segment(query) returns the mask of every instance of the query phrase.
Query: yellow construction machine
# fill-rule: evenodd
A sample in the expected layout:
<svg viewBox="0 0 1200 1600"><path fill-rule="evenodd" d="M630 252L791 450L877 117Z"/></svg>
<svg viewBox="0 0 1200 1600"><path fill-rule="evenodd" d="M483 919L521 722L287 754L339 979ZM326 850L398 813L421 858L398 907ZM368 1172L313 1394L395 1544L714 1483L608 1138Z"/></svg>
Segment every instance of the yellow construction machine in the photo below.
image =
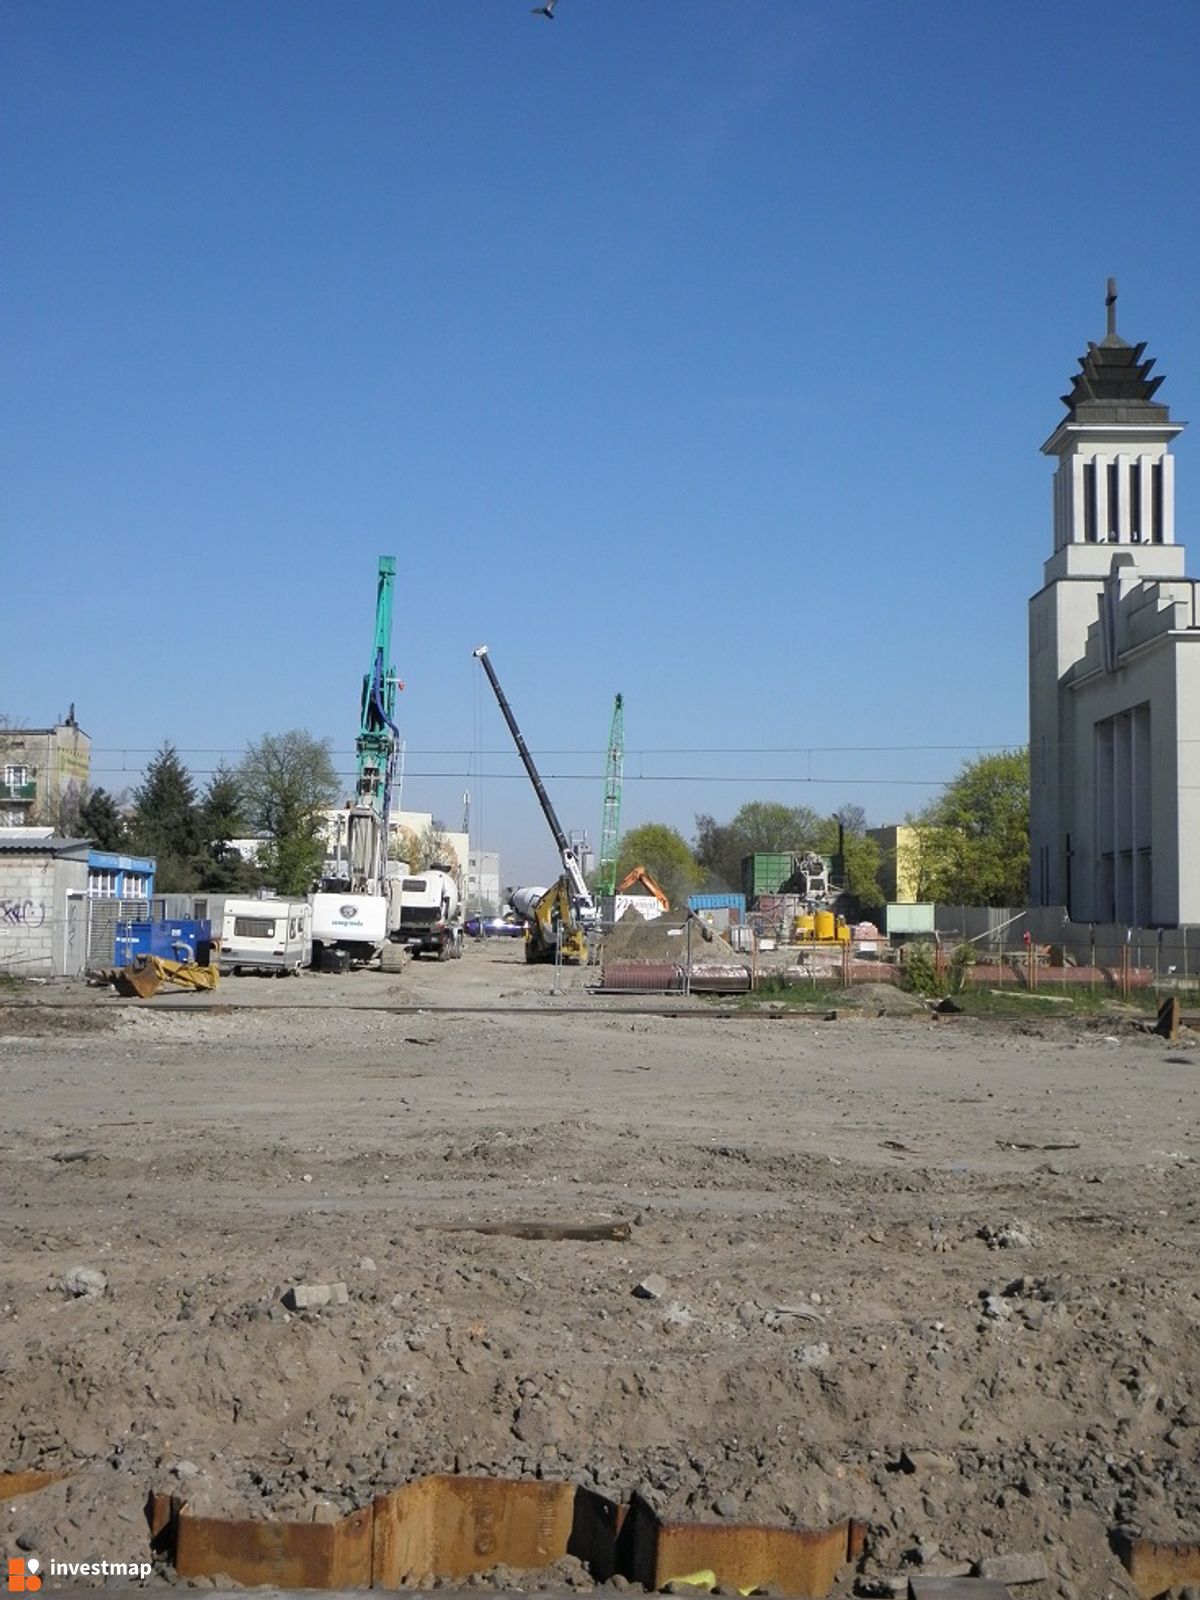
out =
<svg viewBox="0 0 1200 1600"><path fill-rule="evenodd" d="M528 962L563 961L582 964L588 959L588 933L598 921L598 913L585 880L577 856L565 834L493 668L486 644L473 651L488 679L556 842L563 871L552 887L517 889L510 898L513 906L526 922L525 953Z"/></svg>
<svg viewBox="0 0 1200 1600"><path fill-rule="evenodd" d="M164 986L192 992L215 990L218 982L218 968L216 964L202 965L193 961L176 961L142 953L127 967L116 968L101 975L115 986L119 993L126 996L148 999L160 992Z"/></svg>

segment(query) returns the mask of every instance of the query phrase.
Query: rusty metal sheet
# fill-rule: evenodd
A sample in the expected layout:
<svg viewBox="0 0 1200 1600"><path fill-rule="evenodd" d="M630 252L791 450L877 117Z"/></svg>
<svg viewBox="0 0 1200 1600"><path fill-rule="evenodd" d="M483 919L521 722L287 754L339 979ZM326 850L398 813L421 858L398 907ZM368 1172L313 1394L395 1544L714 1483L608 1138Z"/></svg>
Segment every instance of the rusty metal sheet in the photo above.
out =
<svg viewBox="0 0 1200 1600"><path fill-rule="evenodd" d="M1119 1533L1113 1539L1116 1552L1135 1586L1147 1597L1157 1596L1173 1587L1200 1583L1200 1543L1177 1543L1159 1542Z"/></svg>
<svg viewBox="0 0 1200 1600"><path fill-rule="evenodd" d="M428 1477L377 1498L374 1504L373 1577L375 1587L396 1588L431 1574L443 1579L462 1578L501 1564L519 1568L541 1568L568 1554L574 1519L574 1486L563 1482L510 1480L439 1475Z"/></svg>
<svg viewBox="0 0 1200 1600"><path fill-rule="evenodd" d="M684 985L682 965L660 962L623 962L609 961L604 967L601 986L605 992L649 993L682 993Z"/></svg>
<svg viewBox="0 0 1200 1600"><path fill-rule="evenodd" d="M830 1593L840 1569L848 1560L852 1526L844 1522L822 1530L807 1531L759 1525L662 1522L636 1495L630 1507L629 1577L655 1591L669 1583L694 1580L702 1586L747 1589L769 1586L780 1594L820 1600Z"/></svg>
<svg viewBox="0 0 1200 1600"><path fill-rule="evenodd" d="M184 1507L176 1522L174 1566L179 1577L211 1576L222 1572L245 1586L270 1585L283 1588L368 1588L372 1577L372 1513L370 1508L356 1511L335 1523L268 1522L191 1516Z"/></svg>

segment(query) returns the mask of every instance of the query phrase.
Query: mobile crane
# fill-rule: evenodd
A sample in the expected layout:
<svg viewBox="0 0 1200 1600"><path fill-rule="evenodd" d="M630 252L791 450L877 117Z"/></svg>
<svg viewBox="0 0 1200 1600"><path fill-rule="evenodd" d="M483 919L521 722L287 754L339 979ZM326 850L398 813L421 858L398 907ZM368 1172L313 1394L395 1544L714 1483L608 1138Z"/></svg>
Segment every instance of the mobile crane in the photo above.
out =
<svg viewBox="0 0 1200 1600"><path fill-rule="evenodd" d="M362 680L359 733L356 742L357 777L354 801L338 815L333 843L334 861L312 895L314 966L333 969L365 964L382 950L389 931L389 903L387 886L388 819L401 739L394 715L397 690L402 688L391 662L392 595L396 568L395 556L381 556L378 566L374 643L370 668Z"/></svg>
<svg viewBox="0 0 1200 1600"><path fill-rule="evenodd" d="M565 834L493 668L487 645L481 645L472 653L481 662L555 840L562 865L561 877L546 890L517 890L512 899L526 917L525 954L527 962L554 961L558 954L564 962L586 963L588 931L598 922L598 912L575 854Z"/></svg>

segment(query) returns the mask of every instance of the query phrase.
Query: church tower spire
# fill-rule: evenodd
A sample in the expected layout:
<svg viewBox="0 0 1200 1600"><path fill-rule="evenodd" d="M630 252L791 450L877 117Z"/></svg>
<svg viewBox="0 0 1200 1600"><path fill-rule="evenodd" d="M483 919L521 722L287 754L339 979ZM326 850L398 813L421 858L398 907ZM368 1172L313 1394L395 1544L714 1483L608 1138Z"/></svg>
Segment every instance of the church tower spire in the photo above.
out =
<svg viewBox="0 0 1200 1600"><path fill-rule="evenodd" d="M1145 343L1131 344L1118 334L1116 324L1117 284L1109 277L1105 301L1108 328L1102 342L1089 342L1068 394L1061 396L1068 413L1041 449L1060 460L1054 480L1053 527L1055 560L1047 566L1047 581L1055 576L1090 575L1107 572L1114 544L1137 554L1175 543L1174 496L1174 460L1167 447L1183 426L1171 421L1168 407L1155 398L1163 376L1151 376L1155 359L1145 357ZM1175 564L1167 559L1164 567L1173 573Z"/></svg>

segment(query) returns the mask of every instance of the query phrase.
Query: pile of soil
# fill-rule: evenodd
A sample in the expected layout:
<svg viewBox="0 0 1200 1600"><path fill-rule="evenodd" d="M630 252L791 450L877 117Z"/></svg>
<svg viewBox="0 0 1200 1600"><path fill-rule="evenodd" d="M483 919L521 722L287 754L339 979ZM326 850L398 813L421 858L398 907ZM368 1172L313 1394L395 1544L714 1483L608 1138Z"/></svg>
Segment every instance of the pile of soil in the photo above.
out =
<svg viewBox="0 0 1200 1600"><path fill-rule="evenodd" d="M688 951L687 914L670 913L648 921L630 908L607 935L603 947L605 960L685 963ZM693 920L691 939L692 963L718 963L750 968L749 958L734 950L721 935Z"/></svg>

